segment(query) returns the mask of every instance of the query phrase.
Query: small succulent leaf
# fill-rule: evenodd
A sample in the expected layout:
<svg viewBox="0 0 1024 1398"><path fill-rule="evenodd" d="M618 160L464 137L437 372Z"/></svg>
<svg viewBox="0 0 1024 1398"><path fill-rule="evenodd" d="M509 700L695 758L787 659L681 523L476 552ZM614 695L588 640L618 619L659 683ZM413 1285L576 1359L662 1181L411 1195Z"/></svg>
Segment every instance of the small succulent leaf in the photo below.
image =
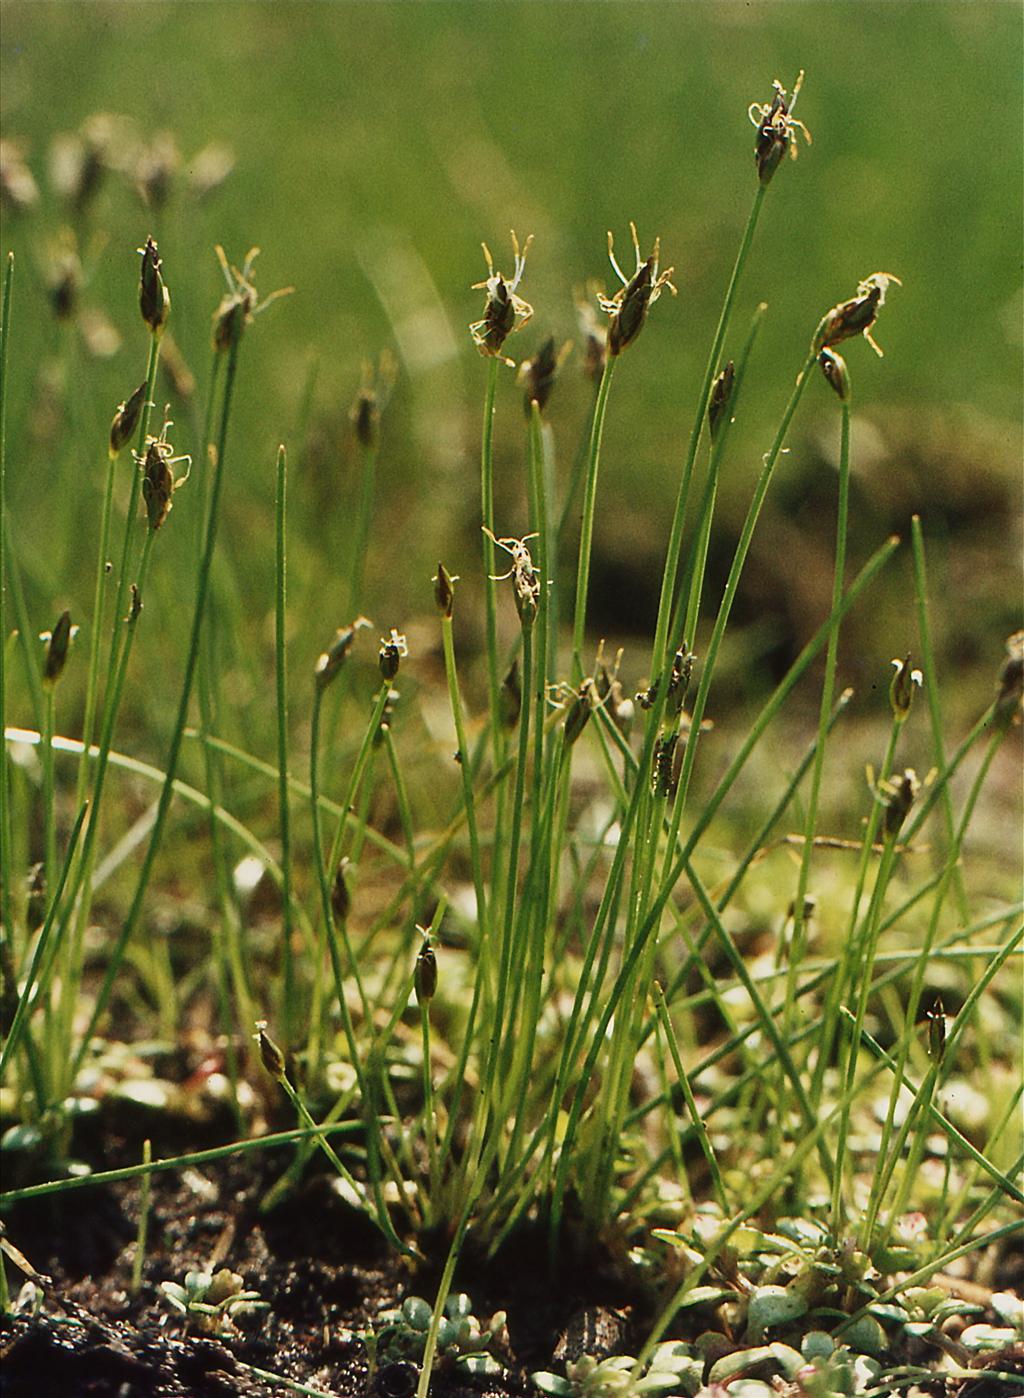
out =
<svg viewBox="0 0 1024 1398"><path fill-rule="evenodd" d="M572 1386L568 1380L562 1377L546 1371L538 1371L531 1374L531 1380L535 1386L544 1392L552 1395L556 1398L569 1398L573 1391Z"/></svg>
<svg viewBox="0 0 1024 1398"><path fill-rule="evenodd" d="M405 1299L402 1304L402 1315L405 1320L413 1329L425 1332L429 1329L432 1313L432 1308L422 1297L412 1296Z"/></svg>

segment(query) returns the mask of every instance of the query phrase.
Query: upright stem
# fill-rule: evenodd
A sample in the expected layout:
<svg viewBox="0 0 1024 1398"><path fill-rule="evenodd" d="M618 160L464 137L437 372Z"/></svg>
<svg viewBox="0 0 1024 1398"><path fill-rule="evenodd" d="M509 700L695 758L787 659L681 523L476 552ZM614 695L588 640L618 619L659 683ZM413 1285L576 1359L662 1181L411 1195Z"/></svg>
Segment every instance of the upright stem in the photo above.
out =
<svg viewBox="0 0 1024 1398"><path fill-rule="evenodd" d="M11 300L14 260L13 252L7 258L0 315L0 918L9 948L13 930L11 915L11 859L8 766L8 756L4 735L6 730L7 600L6 435L6 416L11 320Z"/></svg>
<svg viewBox="0 0 1024 1398"><path fill-rule="evenodd" d="M490 721L496 768L500 763L503 742L500 719L500 684L497 633L497 616L494 544L489 534L483 530L483 550ZM494 532L493 440L496 394L499 360L494 356L489 359L482 432L481 467L481 507L482 523L487 529Z"/></svg>
<svg viewBox="0 0 1024 1398"><path fill-rule="evenodd" d="M275 659L278 777L278 803L281 849L282 894L280 1031L287 1050L293 1046L295 1024L292 896L292 874L288 761L287 659L286 644L287 564L286 551L287 529L287 463L284 445L278 449L277 464L275 554Z"/></svg>
<svg viewBox="0 0 1024 1398"><path fill-rule="evenodd" d="M610 355L606 360L595 403L589 443L578 559L574 617L573 648L573 663L574 679L579 680L583 674L582 656L584 645L590 564L600 455L608 397L616 359Z"/></svg>
<svg viewBox="0 0 1024 1398"><path fill-rule="evenodd" d="M660 675L665 667L668 630L675 587L688 493L703 427L712 383L717 371L739 284L752 243L767 187L759 183L730 278L715 334L706 365L680 482L667 548L651 664L652 679Z"/></svg>

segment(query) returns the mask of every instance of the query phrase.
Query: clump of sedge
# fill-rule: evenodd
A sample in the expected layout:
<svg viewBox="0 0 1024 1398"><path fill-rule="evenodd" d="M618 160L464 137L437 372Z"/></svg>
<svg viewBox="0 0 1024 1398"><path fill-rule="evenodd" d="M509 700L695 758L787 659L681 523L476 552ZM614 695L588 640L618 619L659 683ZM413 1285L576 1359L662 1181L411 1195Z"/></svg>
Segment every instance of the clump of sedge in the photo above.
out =
<svg viewBox="0 0 1024 1398"><path fill-rule="evenodd" d="M914 769L906 768L901 776L883 785L883 798L885 805L884 832L890 838L896 838L919 792L921 783Z"/></svg>
<svg viewBox="0 0 1024 1398"><path fill-rule="evenodd" d="M418 1001L422 1004L433 998L437 985L437 963L430 932L417 924L417 928L424 940L417 956L414 968L414 985Z"/></svg>
<svg viewBox="0 0 1024 1398"><path fill-rule="evenodd" d="M502 355L502 346L509 335L522 328L534 314L532 306L516 294L524 272L526 256L533 239L530 234L521 250L514 229L511 233L514 258L514 269L512 278L507 280L500 271L495 272L491 254L486 242L482 246L488 270L488 278L472 285L472 290L484 289L487 294L483 318L469 326L473 340L482 355L501 359L511 366L515 362Z"/></svg>
<svg viewBox="0 0 1024 1398"><path fill-rule="evenodd" d="M773 84L774 94L770 103L752 103L748 109L749 119L757 128L754 152L760 183L767 186L787 152L795 160L798 154L798 145L793 136L794 129L801 131L808 145L812 142L811 134L803 123L791 116L802 85L804 74L802 69L790 95L776 79Z"/></svg>
<svg viewBox="0 0 1024 1398"><path fill-rule="evenodd" d="M864 279L858 286L856 296L832 308L820 321L812 343L813 351L820 356L822 350L829 349L849 338L862 334L878 355L882 358L883 352L870 333L891 284L902 285L900 279L892 274L877 272Z"/></svg>
<svg viewBox="0 0 1024 1398"><path fill-rule="evenodd" d="M674 296L678 291L670 279L675 268L659 272L660 238L656 238L651 253L646 259L642 258L635 224L631 221L630 228L636 259L636 269L631 279L625 276L615 259L612 232L608 232L608 253L612 266L622 285L613 297L597 296L601 309L611 317L608 333L608 355L617 356L636 339L643 327L650 307L657 301L663 288L667 287Z"/></svg>
<svg viewBox="0 0 1024 1398"><path fill-rule="evenodd" d="M582 363L584 376L596 385L601 379L607 358L608 329L600 320L590 298L600 296L599 284L589 282L585 291L578 288L575 293L575 301L580 332L583 340Z"/></svg>
<svg viewBox="0 0 1024 1398"><path fill-rule="evenodd" d="M435 603L441 616L450 620L453 614L454 590L454 583L458 581L458 575L450 575L443 564L439 562L437 574L433 577Z"/></svg>

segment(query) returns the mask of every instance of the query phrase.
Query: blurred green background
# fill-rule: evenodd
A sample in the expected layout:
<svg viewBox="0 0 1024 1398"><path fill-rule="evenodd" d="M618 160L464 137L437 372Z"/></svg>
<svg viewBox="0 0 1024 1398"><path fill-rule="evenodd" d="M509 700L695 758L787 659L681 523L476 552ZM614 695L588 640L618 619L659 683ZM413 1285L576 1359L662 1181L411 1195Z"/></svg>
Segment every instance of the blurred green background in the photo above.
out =
<svg viewBox="0 0 1024 1398"><path fill-rule="evenodd" d="M536 234L522 289L536 316L507 348L522 359L548 335L575 335L574 286L607 277L606 229L626 251L631 217L646 246L657 232L680 295L662 300L615 378L605 442L595 548L593 633L627 642L627 684L643 676L672 502L708 343L756 183L747 106L808 72L797 112L815 139L772 183L739 300L729 349L737 350L759 299L770 304L725 467L708 602L716 600L755 478L818 317L876 269L901 276L876 327L884 361L859 339L847 348L857 411L850 569L918 510L928 535L940 654L954 711L975 713L987 700L1006 634L1019 625L1021 72L1020 11L1012 4L794 3L27 4L4 0L1 118L41 189L34 208L4 212L3 247L17 253L8 440L10 505L33 616L43 628L66 605L82 619L90 603L106 431L113 408L143 377L146 343L136 312L137 246L157 235L173 302L171 330L199 385L191 405L171 393L175 447L194 452L209 369L209 317L223 290L214 243L237 262L259 244L258 287L296 287L246 338L232 432L220 586L247 624L233 639L239 730L265 710L271 654L273 475L277 442L291 449L293 664L302 670L347 616L345 577L357 476L348 413L364 360L392 346L402 369L385 424L365 608L383 632L431 612L429 580L439 556L467 581L461 622L467 654L476 639L469 599L479 593L478 438L485 370L465 327L481 313L482 238L507 270L510 227ZM824 382L812 384L792 430L744 579L729 660L737 694L758 693L823 618L830 583L838 419ZM191 595L192 504L184 490L161 542L137 664L178 670ZM906 550L846 635L840 680L883 685L890 656L917 648ZM108 157L115 165L84 212L68 209L47 176L51 142L100 111L129 117ZM107 358L90 355L77 328L55 323L47 293L48 259L62 227L73 226L86 273L81 306L104 312L120 332L121 346ZM509 370L500 384L496 451L501 532L525 531L521 395ZM138 147L169 130L184 158L165 208L146 208L129 177ZM592 401L575 355L550 407L561 480L566 476ZM225 183L200 202L186 186L195 153L213 141L231 147L237 163ZM167 698L144 684L131 701L141 722L166 708Z"/></svg>

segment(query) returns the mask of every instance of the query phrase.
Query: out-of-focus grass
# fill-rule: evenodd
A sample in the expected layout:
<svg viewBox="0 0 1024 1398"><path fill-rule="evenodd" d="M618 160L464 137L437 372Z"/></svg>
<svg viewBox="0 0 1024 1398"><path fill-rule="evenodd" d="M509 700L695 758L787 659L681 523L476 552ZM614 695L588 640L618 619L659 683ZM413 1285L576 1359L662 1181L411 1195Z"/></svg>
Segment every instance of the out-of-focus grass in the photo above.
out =
<svg viewBox="0 0 1024 1398"><path fill-rule="evenodd" d="M2 100L4 134L24 138L41 183L49 139L100 109L130 115L144 135L172 129L186 157L213 138L233 145L239 162L228 183L202 208L176 198L156 222L121 182L108 181L80 234L91 277L85 299L105 307L125 332L125 346L105 365L73 356L64 371L89 383L73 423L59 393L47 423L39 377L58 349L43 290L45 242L60 220L52 197L28 218L5 218L4 241L19 256L18 355L11 386L11 497L34 608L57 598L83 612L92 560L76 523L102 485L98 444L114 405L140 378L132 248L157 233L174 302L172 330L201 381L207 375L209 314L222 290L211 244L221 241L235 260L259 243L261 285L298 288L252 345L234 432L247 479L228 504L224 540L252 597L270 599L273 462L277 440L288 440L295 463L293 579L314 650L344 604L346 526L357 484L346 416L363 357L394 343L404 367L385 434L367 609L383 625L421 609L436 552L465 570L477 560L474 470L482 373L464 327L480 313L481 237L506 261L508 226L537 235L523 289L537 314L515 349L525 356L546 333L573 334L572 285L608 275L603 236L635 217L644 240L659 232L681 296L652 322L643 363L629 366L608 427L593 599L610 632L651 629L671 499L704 353L755 177L746 105L808 70L799 110L816 141L774 185L743 288L737 326L760 297L771 305L722 481L723 526L741 518L774 419L819 315L875 269L903 277L880 335L887 359L857 356L853 562L917 509L932 537L949 534L956 545L932 564L944 606L934 620L943 657L993 664L1001 638L1017 623L1000 577L1015 556L1006 525L1019 471L1020 293L1016 219L1021 185L1019 31L1012 7L998 4L618 5L5 4ZM817 394L797 422L739 605L754 657L806 635L824 611L817 500L835 485L822 439L832 408ZM525 491L519 398L509 374L501 384L496 454L500 519L519 530ZM866 671L914 643L901 595L909 564L861 637ZM559 458L565 470L590 401L571 364L552 410ZM293 439L312 358L318 363L313 454ZM176 648L174 543L159 573L168 647ZM175 405L185 450L188 415Z"/></svg>

